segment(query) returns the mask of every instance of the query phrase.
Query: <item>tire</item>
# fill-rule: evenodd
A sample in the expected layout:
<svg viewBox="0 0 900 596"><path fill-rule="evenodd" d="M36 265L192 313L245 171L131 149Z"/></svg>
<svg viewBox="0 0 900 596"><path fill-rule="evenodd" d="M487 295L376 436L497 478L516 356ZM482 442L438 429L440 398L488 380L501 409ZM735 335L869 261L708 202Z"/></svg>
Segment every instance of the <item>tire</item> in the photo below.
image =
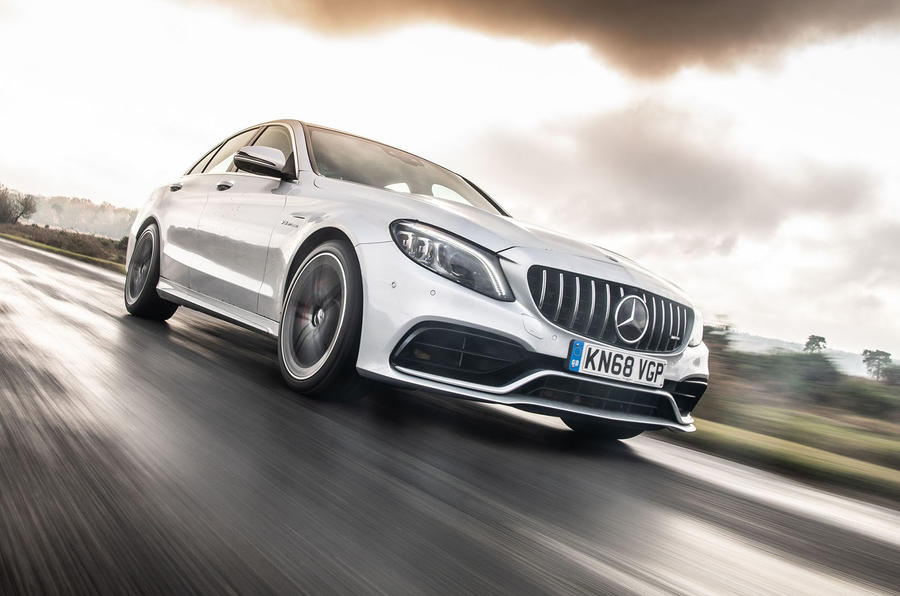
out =
<svg viewBox="0 0 900 596"><path fill-rule="evenodd" d="M143 318L160 321L168 320L177 310L178 305L160 298L156 290L159 278L159 233L157 225L152 222L138 234L126 275L124 295L126 309L133 315Z"/></svg>
<svg viewBox="0 0 900 596"><path fill-rule="evenodd" d="M362 318L362 281L358 261L354 250L349 243L339 240L331 240L318 246L310 252L292 275L284 301L278 339L278 359L281 372L286 382L292 389L309 396L339 400L352 400L361 397L365 391L365 384L356 371L356 367Z"/></svg>
<svg viewBox="0 0 900 596"><path fill-rule="evenodd" d="M574 431L589 438L609 441L632 438L639 435L643 432L644 428L631 426L622 425L588 416L574 414L562 416L560 417L566 425Z"/></svg>

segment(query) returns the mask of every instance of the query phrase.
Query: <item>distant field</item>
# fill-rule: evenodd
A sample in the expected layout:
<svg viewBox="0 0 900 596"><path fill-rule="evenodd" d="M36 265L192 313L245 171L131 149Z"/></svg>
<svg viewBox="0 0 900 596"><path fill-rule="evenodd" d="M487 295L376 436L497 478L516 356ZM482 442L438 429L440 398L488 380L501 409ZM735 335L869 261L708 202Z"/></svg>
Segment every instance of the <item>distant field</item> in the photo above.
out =
<svg viewBox="0 0 900 596"><path fill-rule="evenodd" d="M0 236L78 260L91 263L111 270L124 273L125 255L128 244L124 241L70 231L47 228L31 224L0 224Z"/></svg>
<svg viewBox="0 0 900 596"><path fill-rule="evenodd" d="M696 433L689 435L666 434L664 438L750 464L787 472L794 476L869 492L900 501L900 407L900 387L875 380L842 374L826 355L784 351L765 354L743 352L733 347L729 336L707 329L706 342L710 349L710 386L695 412L698 420Z"/></svg>
<svg viewBox="0 0 900 596"><path fill-rule="evenodd" d="M0 233L16 236L74 253L117 263L124 264L127 245L125 241L72 231L39 226L35 224L0 224Z"/></svg>

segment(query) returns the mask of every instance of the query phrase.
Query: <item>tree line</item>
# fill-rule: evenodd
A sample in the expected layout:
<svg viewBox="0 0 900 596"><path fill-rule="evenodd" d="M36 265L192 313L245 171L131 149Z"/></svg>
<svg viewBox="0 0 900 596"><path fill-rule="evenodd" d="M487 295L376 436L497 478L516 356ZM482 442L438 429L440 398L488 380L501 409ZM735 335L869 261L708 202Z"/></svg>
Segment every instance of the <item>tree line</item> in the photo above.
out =
<svg viewBox="0 0 900 596"><path fill-rule="evenodd" d="M21 223L26 220L37 225L75 231L118 239L126 235L136 214L136 210L116 206L106 202L98 204L86 199L61 196L42 196L22 192L5 187L0 183L0 223Z"/></svg>
<svg viewBox="0 0 900 596"><path fill-rule="evenodd" d="M877 381L881 381L891 385L900 385L900 365L892 363L891 353L878 349L873 350L869 349L865 349L862 353L863 361L870 376ZM818 353L825 350L827 342L825 337L817 335L810 335L803 349L807 353Z"/></svg>

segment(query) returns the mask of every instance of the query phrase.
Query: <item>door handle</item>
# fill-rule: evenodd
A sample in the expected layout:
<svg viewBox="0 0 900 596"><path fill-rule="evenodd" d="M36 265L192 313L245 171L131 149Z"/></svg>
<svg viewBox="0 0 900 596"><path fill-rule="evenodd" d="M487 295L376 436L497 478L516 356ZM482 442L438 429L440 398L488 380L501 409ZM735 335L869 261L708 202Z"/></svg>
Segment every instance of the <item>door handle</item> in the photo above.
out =
<svg viewBox="0 0 900 596"><path fill-rule="evenodd" d="M169 186L170 191L172 192L176 192L182 189L183 185L180 183L174 183Z"/></svg>
<svg viewBox="0 0 900 596"><path fill-rule="evenodd" d="M218 191L225 191L233 187L234 183L231 181L222 181L218 183L216 187Z"/></svg>

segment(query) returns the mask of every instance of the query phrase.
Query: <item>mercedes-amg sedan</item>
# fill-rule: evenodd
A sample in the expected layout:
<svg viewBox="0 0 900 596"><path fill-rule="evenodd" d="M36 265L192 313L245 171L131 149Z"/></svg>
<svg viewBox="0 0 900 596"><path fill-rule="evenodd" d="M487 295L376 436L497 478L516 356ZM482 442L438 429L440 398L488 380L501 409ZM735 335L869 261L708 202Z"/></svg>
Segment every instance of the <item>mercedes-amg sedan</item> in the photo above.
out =
<svg viewBox="0 0 900 596"><path fill-rule="evenodd" d="M708 356L700 313L680 289L627 259L603 248L513 220L493 199L466 178L405 151L350 134L290 119L248 127L214 146L183 175L153 192L138 214L129 235L125 304L133 315L165 321L181 304L277 338L277 359L285 381L300 393L343 398L361 393L364 380L374 380L462 398L506 404L534 412L558 416L573 429L606 438L628 438L650 429L694 430L691 413L707 386Z"/></svg>

